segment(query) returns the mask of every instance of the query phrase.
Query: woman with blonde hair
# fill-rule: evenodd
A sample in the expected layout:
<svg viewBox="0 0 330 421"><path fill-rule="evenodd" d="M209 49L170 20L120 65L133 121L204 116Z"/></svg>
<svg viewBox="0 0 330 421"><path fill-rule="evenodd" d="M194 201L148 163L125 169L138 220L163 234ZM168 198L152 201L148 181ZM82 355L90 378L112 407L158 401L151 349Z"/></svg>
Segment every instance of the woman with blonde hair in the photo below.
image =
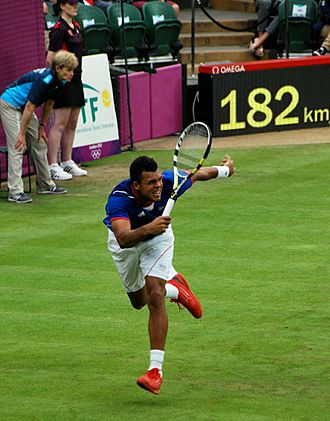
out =
<svg viewBox="0 0 330 421"><path fill-rule="evenodd" d="M23 204L32 202L32 198L24 193L24 186L22 178L22 167L24 151L28 149L36 171L36 178L37 194L44 194L58 195L67 193L66 189L58 186L52 181L47 160L47 136L45 132L45 127L48 117L53 105L54 96L66 86L72 80L78 61L75 55L66 51L59 51L54 56L51 67L33 70L21 76L8 86L0 97L0 117L6 137L8 150L8 188L9 192L8 201ZM39 121L35 112L36 108L43 104L42 112Z"/></svg>

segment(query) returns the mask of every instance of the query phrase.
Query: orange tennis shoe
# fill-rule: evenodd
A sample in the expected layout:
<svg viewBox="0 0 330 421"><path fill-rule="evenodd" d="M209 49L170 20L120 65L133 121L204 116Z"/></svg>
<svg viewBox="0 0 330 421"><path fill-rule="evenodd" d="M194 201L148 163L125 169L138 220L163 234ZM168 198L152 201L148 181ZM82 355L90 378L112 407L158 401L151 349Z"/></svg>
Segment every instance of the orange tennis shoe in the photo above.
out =
<svg viewBox="0 0 330 421"><path fill-rule="evenodd" d="M152 369L147 371L147 373L143 376L139 377L137 380L137 385L146 390L150 392L155 394L159 394L160 393L160 389L162 382L162 377L161 377L159 369L155 368Z"/></svg>
<svg viewBox="0 0 330 421"><path fill-rule="evenodd" d="M198 299L191 290L188 283L181 273L177 273L177 275L173 277L173 279L168 282L177 288L179 292L178 299L171 299L170 301L176 303L185 307L194 317L198 319L202 317L202 309Z"/></svg>

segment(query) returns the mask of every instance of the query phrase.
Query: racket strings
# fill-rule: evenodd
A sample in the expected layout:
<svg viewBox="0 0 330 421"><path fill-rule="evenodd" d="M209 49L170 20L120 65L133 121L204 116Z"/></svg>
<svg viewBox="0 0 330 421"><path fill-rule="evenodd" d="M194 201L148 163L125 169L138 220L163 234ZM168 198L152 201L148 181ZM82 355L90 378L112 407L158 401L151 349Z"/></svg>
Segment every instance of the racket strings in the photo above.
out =
<svg viewBox="0 0 330 421"><path fill-rule="evenodd" d="M191 136L196 135L208 138L208 130L206 126L202 124L198 124L196 123L195 125L191 125L189 129L187 129L186 133Z"/></svg>
<svg viewBox="0 0 330 421"><path fill-rule="evenodd" d="M175 148L173 158L173 173L174 177L171 197L173 204L180 194L180 191L188 180L195 174L204 163L204 162L207 157L211 147L212 141L212 135L208 126L201 122L195 122L188 126L182 133ZM165 212L171 212L167 208Z"/></svg>
<svg viewBox="0 0 330 421"><path fill-rule="evenodd" d="M200 152L204 150L201 149L198 151L199 150L195 150L181 151L179 156L178 163L188 163L192 164L199 161L201 154Z"/></svg>
<svg viewBox="0 0 330 421"><path fill-rule="evenodd" d="M186 168L187 169L194 168L200 162L203 157L208 144L208 138L203 136L197 136L195 133L194 136L188 135L184 138L184 140L181 145L179 153L178 152L177 163L178 167L182 169Z"/></svg>

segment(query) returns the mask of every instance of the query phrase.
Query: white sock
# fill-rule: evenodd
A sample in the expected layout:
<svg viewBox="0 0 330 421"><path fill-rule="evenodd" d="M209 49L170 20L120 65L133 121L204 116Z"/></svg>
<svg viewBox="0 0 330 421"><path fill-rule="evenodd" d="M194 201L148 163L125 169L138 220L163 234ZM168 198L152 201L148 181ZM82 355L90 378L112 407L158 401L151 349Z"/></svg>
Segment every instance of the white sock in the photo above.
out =
<svg viewBox="0 0 330 421"><path fill-rule="evenodd" d="M179 292L176 286L173 285L167 282L165 285L165 287L166 293L165 298L176 299L178 299Z"/></svg>
<svg viewBox="0 0 330 421"><path fill-rule="evenodd" d="M154 368L156 368L160 371L161 377L162 375L162 367L164 359L164 354L166 353L162 350L157 349L154 349L150 350L150 364L148 370L148 371Z"/></svg>

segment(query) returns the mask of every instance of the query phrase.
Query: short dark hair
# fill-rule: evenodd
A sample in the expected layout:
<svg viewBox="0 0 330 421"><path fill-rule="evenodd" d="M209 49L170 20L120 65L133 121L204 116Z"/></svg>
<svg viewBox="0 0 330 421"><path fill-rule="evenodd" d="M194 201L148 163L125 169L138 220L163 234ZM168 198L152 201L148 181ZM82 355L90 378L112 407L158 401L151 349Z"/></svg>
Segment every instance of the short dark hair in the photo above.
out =
<svg viewBox="0 0 330 421"><path fill-rule="evenodd" d="M54 16L59 16L61 12L62 9L61 9L60 5L63 4L69 3L72 4L72 2L68 0L57 0L55 4L53 4L53 12ZM78 0L76 1L80 2Z"/></svg>
<svg viewBox="0 0 330 421"><path fill-rule="evenodd" d="M130 166L130 178L132 182L135 181L139 182L141 181L141 177L143 172L153 172L157 171L158 167L157 163L154 159L147 156L140 156L133 161Z"/></svg>

